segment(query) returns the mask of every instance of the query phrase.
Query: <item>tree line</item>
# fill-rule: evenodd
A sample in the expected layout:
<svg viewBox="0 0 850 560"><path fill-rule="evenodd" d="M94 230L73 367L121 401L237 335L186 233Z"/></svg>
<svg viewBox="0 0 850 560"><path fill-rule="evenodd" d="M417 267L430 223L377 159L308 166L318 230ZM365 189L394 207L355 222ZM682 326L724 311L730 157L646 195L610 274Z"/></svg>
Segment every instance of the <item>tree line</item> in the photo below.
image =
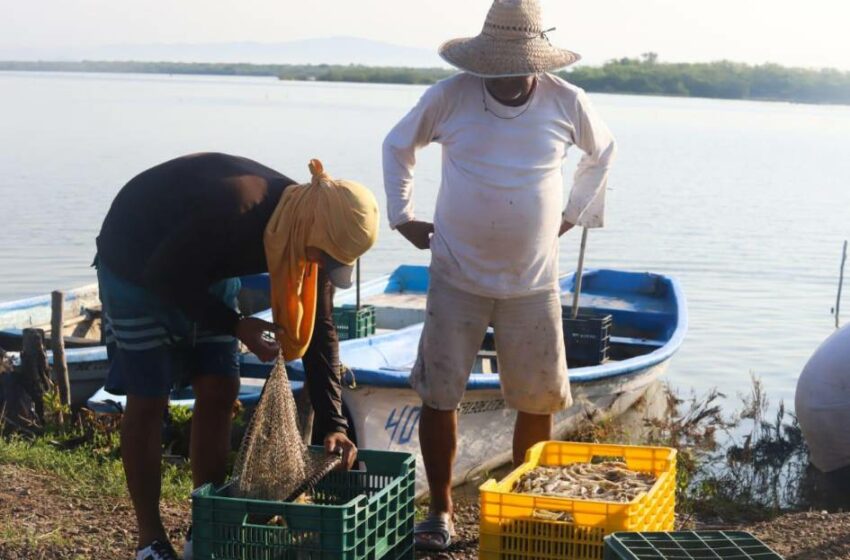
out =
<svg viewBox="0 0 850 560"><path fill-rule="evenodd" d="M624 58L610 61L600 66L581 66L557 73L567 80L591 92L783 101L806 103L850 104L850 72L828 69L789 68L774 64L753 65L724 61L705 63L661 63L655 53L647 53L638 58ZM285 80L401 84L430 84L454 74L455 70L440 68L373 67L358 65L290 65L227 63L119 62L109 61L56 62L0 62L0 71L36 71L223 75L242 76L270 76Z"/></svg>

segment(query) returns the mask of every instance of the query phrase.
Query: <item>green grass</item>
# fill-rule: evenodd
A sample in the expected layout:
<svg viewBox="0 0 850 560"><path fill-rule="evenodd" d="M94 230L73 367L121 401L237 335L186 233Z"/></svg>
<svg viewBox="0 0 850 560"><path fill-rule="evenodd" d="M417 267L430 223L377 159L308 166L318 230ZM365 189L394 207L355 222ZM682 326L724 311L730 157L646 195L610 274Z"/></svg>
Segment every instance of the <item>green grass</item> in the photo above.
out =
<svg viewBox="0 0 850 560"><path fill-rule="evenodd" d="M67 495L84 498L95 496L104 497L125 497L127 493L122 465L115 448L105 450L90 444L86 444L71 450L60 449L45 438L40 438L30 441L17 437L6 439L0 438L0 464L9 464L55 475L67 482L65 489ZM162 499L168 501L185 501L191 491L191 473L186 465L177 466L163 463L162 492Z"/></svg>
<svg viewBox="0 0 850 560"><path fill-rule="evenodd" d="M47 533L39 534L32 529L27 527L20 527L14 524L0 528L0 544L7 545L12 545L22 547L35 548L39 546L60 547L68 546L69 542L63 535L65 527L61 525L55 527Z"/></svg>
<svg viewBox="0 0 850 560"><path fill-rule="evenodd" d="M414 520L418 523L425 520L427 518L429 511L429 506L425 504L419 504L415 506Z"/></svg>

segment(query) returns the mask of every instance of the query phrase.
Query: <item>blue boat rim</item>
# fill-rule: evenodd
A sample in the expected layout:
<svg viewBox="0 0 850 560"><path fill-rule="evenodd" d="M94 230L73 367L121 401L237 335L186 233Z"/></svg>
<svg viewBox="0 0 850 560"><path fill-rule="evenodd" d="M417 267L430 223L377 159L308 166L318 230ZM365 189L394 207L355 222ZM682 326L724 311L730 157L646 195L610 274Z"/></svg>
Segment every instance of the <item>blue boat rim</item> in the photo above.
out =
<svg viewBox="0 0 850 560"><path fill-rule="evenodd" d="M670 359L680 347L686 335L688 326L688 315L685 297L680 284L675 278L651 273L639 273L599 269L585 271L583 278L596 274L618 274L638 276L646 276L659 279L666 284L670 292L669 299L676 303L675 320L675 328L663 345L648 353L616 362L610 362L595 366L575 368L570 371L570 383L588 383L629 377L643 372ZM387 388L410 388L408 369L377 369L356 367L352 368L357 384ZM414 325L398 331L363 339L346 341L347 351L378 345L411 330L421 330L421 325ZM467 384L467 391L501 390L498 374L472 373ZM303 376L303 367L300 361L290 364L294 379ZM573 279L573 275L567 275L561 279L561 285L569 284Z"/></svg>

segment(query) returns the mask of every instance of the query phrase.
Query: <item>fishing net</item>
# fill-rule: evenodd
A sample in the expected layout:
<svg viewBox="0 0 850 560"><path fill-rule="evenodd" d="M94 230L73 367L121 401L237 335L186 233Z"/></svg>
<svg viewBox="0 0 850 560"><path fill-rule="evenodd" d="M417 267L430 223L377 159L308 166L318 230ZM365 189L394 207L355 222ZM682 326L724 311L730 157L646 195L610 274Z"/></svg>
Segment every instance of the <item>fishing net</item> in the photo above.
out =
<svg viewBox="0 0 850 560"><path fill-rule="evenodd" d="M246 498L281 501L295 499L339 463L339 457L319 452L310 452L303 441L298 427L296 406L283 358L279 357L265 385L260 399L241 444L236 460L233 473L235 494Z"/></svg>

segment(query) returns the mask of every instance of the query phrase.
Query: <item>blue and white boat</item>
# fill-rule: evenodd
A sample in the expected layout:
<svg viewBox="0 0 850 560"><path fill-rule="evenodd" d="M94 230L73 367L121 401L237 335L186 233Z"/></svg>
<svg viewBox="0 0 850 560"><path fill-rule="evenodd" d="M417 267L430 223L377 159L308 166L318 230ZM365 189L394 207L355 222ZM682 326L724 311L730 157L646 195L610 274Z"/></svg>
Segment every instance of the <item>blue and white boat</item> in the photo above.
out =
<svg viewBox="0 0 850 560"><path fill-rule="evenodd" d="M678 281L662 275L611 270L585 271L579 303L582 312L613 315L613 323L608 362L596 366L570 368L570 378L575 404L555 417L555 437L564 437L585 418L613 418L629 409L664 372L682 343L687 329L687 306ZM375 307L377 331L372 337L341 342L340 357L346 368L343 393L344 406L358 445L363 448L406 451L417 456L417 492L425 492L424 468L419 454L418 429L421 402L407 381L416 356L424 315L429 278L427 267L401 266L390 275L364 283L360 292L361 302ZM466 394L460 408L458 453L454 471L456 483L461 483L480 472L494 468L510 460L514 413L506 408L500 390L497 353L483 349L468 383ZM257 400L271 367L249 354L242 354L242 400L249 405ZM100 386L106 371L106 354L102 346L67 350L70 371L94 371ZM267 300L268 276L262 275L243 279L243 302L247 308L262 309ZM101 390L87 401L96 410L115 411L124 399ZM560 279L564 304L570 304L575 282L574 274ZM303 364L299 361L289 364L293 387L299 390L304 377ZM355 288L337 293L336 305L354 304L358 299ZM190 390L173 394L173 404L194 405ZM49 299L46 316L43 309L28 324L49 323ZM256 315L270 320L269 310Z"/></svg>
<svg viewBox="0 0 850 560"><path fill-rule="evenodd" d="M661 275L610 270L591 270L584 273L579 305L582 312L613 315L613 324L608 361L597 366L570 368L570 376L574 405L554 417L554 437L564 437L586 418L602 419L615 417L628 410L663 373L684 339L687 328L687 307L680 285L676 280ZM370 337L340 343L340 357L347 370L344 380L343 401L358 444L361 448L403 451L417 456L417 494L427 489L424 468L419 451L418 430L421 402L409 385L409 376L416 357L425 314L424 306L429 280L427 267L402 266L389 276L366 283L361 288L362 302L375 307L378 332ZM497 353L485 350L481 353L468 382L465 396L459 408L459 436L453 483L457 483L510 461L515 412L505 408L499 381ZM564 305L570 305L575 282L574 274L560 280ZM351 290L338 294L336 305L355 303L356 294ZM291 377L296 381L304 378L303 366L300 361L290 365ZM253 356L245 356L244 371L262 367Z"/></svg>
<svg viewBox="0 0 850 560"><path fill-rule="evenodd" d="M101 390L108 371L107 351L101 340L101 306L97 284L91 284L65 292L63 313L65 322L63 331L71 392L72 406L78 406L89 402L97 411L112 412L123 405L124 399ZM40 328L45 330L47 338L51 336L51 298L49 294L4 303L0 303L0 346L8 355L14 364L18 365L23 330L27 328ZM243 276L240 306L250 312L268 309L268 275ZM262 382L246 380L239 397L248 405L258 400L262 387ZM190 406L194 403L191 392L174 391L172 403ZM52 364L52 352L47 351L48 362ZM89 399L96 394L97 398Z"/></svg>
<svg viewBox="0 0 850 560"><path fill-rule="evenodd" d="M103 383L106 373L106 352L100 341L100 305L97 283L65 292L63 313L65 321L63 336L65 340L72 404L81 405ZM0 303L0 347L9 353L13 363L18 363L23 328L40 328L45 330L47 336L51 336L51 295L47 295ZM52 364L52 353L48 352L48 359Z"/></svg>

